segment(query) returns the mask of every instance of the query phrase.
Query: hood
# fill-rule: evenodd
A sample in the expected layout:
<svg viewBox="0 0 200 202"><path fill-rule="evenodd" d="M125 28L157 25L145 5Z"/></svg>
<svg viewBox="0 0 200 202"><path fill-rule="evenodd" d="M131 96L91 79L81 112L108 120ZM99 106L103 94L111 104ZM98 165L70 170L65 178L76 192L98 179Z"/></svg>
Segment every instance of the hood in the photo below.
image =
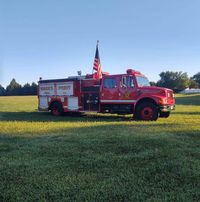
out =
<svg viewBox="0 0 200 202"><path fill-rule="evenodd" d="M173 90L167 88L154 86L144 86L142 87L138 87L142 90L157 90L155 91L160 90L162 90L167 91L165 90L169 91L172 91L173 93Z"/></svg>
<svg viewBox="0 0 200 202"><path fill-rule="evenodd" d="M167 93L173 94L173 90L166 88L154 86L142 86L144 87L139 87L139 88L141 92L141 93L145 93L158 94L163 94L167 95Z"/></svg>

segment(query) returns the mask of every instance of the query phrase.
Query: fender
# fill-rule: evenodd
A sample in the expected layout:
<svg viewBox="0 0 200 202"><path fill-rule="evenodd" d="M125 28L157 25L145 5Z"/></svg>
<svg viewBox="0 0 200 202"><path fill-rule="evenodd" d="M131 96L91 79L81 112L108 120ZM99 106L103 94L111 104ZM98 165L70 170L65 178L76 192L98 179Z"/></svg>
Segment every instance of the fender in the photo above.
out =
<svg viewBox="0 0 200 202"><path fill-rule="evenodd" d="M145 96L143 96L139 98L136 102L134 106L134 112L136 108L140 103L141 103L145 101L151 102L158 106L160 102L160 100L161 98L157 96L153 96L149 97Z"/></svg>
<svg viewBox="0 0 200 202"><path fill-rule="evenodd" d="M62 104L61 98L51 98L51 99L48 105L49 105L48 109L49 107L49 111L53 103L58 102Z"/></svg>

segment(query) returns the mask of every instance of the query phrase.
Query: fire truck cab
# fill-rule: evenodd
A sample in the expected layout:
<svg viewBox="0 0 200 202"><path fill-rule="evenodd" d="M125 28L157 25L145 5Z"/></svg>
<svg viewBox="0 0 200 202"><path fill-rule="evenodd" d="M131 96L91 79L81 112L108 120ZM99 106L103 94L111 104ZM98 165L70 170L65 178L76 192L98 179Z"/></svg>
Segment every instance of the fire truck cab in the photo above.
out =
<svg viewBox="0 0 200 202"><path fill-rule="evenodd" d="M128 69L125 74L119 74L115 75L103 74L102 79L96 79L95 74L82 76L69 77L65 79L47 80L40 80L38 87L39 111L50 111L54 115L60 115L66 112L94 112L105 113L128 114L133 114L135 119L140 120L157 120L158 117L163 117L167 118L170 114L170 111L175 108L175 103L173 91L165 88L150 86L148 79L144 75L137 71L130 69Z"/></svg>

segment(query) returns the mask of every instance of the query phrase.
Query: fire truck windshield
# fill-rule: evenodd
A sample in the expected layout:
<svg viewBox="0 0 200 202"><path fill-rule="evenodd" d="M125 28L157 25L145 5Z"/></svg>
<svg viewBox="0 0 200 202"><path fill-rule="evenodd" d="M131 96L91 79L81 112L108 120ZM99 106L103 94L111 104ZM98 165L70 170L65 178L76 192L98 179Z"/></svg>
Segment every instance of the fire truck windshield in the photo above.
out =
<svg viewBox="0 0 200 202"><path fill-rule="evenodd" d="M145 77L140 76L136 76L137 83L139 87L146 86L150 86L150 84L147 78Z"/></svg>

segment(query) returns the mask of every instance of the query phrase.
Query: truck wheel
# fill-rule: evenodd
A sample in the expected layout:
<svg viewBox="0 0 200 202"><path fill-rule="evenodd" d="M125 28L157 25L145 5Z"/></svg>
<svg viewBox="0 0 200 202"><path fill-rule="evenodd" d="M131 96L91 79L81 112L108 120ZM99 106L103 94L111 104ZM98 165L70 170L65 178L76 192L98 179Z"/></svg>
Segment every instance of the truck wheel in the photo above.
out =
<svg viewBox="0 0 200 202"><path fill-rule="evenodd" d="M55 116L59 116L63 114L63 108L61 103L57 102L56 102L54 103L53 103L50 109L51 109L51 114Z"/></svg>
<svg viewBox="0 0 200 202"><path fill-rule="evenodd" d="M160 116L158 117L164 118L168 118L170 114L170 112L160 112Z"/></svg>
<svg viewBox="0 0 200 202"><path fill-rule="evenodd" d="M149 102L144 102L140 104L136 109L136 113L135 115L136 119L141 120L150 121L154 121L158 119L159 113L158 107L154 104Z"/></svg>

